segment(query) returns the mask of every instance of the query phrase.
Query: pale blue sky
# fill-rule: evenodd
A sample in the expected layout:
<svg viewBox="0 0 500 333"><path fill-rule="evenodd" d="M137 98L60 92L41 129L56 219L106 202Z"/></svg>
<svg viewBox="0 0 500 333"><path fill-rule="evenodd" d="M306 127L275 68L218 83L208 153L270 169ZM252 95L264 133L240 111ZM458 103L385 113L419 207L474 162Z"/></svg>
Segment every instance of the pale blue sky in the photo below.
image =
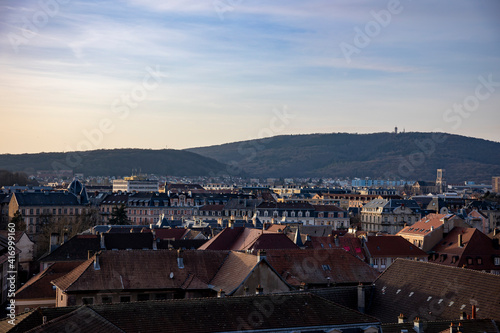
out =
<svg viewBox="0 0 500 333"><path fill-rule="evenodd" d="M172 1L134 0L112 1L46 0L39 1L5 0L0 3L0 102L2 136L0 153L41 152L133 147L144 148L184 148L232 142L276 134L347 132L367 133L393 130L395 126L408 131L441 131L500 141L500 1L343 1L321 0L304 1L194 0ZM447 110L465 101L471 103L469 109L462 112ZM485 88L478 77L494 82ZM373 13L379 13L384 21L377 24ZM346 57L346 46L357 50ZM363 41L357 30L370 34ZM290 114L284 121L275 114ZM482 99L475 98L477 88Z"/></svg>

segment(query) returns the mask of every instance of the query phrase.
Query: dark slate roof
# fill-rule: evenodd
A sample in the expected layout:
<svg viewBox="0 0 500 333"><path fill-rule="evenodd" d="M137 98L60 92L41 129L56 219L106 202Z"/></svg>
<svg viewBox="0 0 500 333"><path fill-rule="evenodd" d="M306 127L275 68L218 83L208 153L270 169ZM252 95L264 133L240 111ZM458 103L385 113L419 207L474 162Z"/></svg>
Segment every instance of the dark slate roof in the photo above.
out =
<svg viewBox="0 0 500 333"><path fill-rule="evenodd" d="M68 191L76 196L78 195L81 197L80 202L82 204L87 204L89 203L89 199L85 187L79 180L75 178L68 187Z"/></svg>
<svg viewBox="0 0 500 333"><path fill-rule="evenodd" d="M8 321L11 318L7 318L0 320L0 331L7 333L17 333L26 332L40 325L42 325L43 321L43 317L46 317L47 321L49 321L64 315L73 311L77 309L76 307L58 307L54 308L38 308L22 314L17 314L15 321L16 326L12 326Z"/></svg>
<svg viewBox="0 0 500 333"><path fill-rule="evenodd" d="M417 316L424 320L454 320L463 311L468 311L473 303L477 308L477 318L486 318L500 320L500 276L467 269L446 266L425 262L400 259L396 259L378 278L375 282L374 299L367 313L376 317L385 323L397 322L398 317L401 312L411 321Z"/></svg>
<svg viewBox="0 0 500 333"><path fill-rule="evenodd" d="M108 234L103 234L105 246L107 250L120 249L118 250L129 249L152 249L153 245L153 237L152 233L110 233Z"/></svg>
<svg viewBox="0 0 500 333"><path fill-rule="evenodd" d="M332 302L342 305L355 310L358 310L358 286L336 286L334 287L327 288L309 289L308 292L309 292L326 299ZM366 285L368 286L364 286L365 292L365 304L368 305L373 293L374 288L370 285Z"/></svg>
<svg viewBox="0 0 500 333"><path fill-rule="evenodd" d="M20 206L79 206L80 204L78 201L76 196L71 193L67 192L45 192L41 193L37 192L23 192L21 193L14 193L15 198Z"/></svg>
<svg viewBox="0 0 500 333"><path fill-rule="evenodd" d="M99 236L95 235L76 235L50 253L45 255L38 260L41 262L74 261L82 261L88 259L88 251L92 251L94 252L100 250L100 240Z"/></svg>
<svg viewBox="0 0 500 333"><path fill-rule="evenodd" d="M85 333L105 332L108 333L126 333L117 327L112 323L100 315L91 308L86 306L82 306L75 310L52 320L42 325L27 331L30 333L42 333L65 332L71 331Z"/></svg>
<svg viewBox="0 0 500 333"><path fill-rule="evenodd" d="M289 210L314 210L314 208L311 204L307 203L296 203L280 202L274 203L276 202L262 202L258 207L257 205L257 209L268 209Z"/></svg>
<svg viewBox="0 0 500 333"><path fill-rule="evenodd" d="M445 331L448 333L450 332L450 325L453 323L455 333L460 324L460 332L496 333L500 332L498 325L494 320L488 319L482 319L470 320L464 319L466 320L459 320L427 321L423 321L422 324L424 332L429 333L437 333ZM382 327L384 333L401 333L403 329L411 332L415 332L413 329L415 323L411 322L400 323L383 324Z"/></svg>
<svg viewBox="0 0 500 333"><path fill-rule="evenodd" d="M103 318L125 332L174 332L178 333L227 332L255 330L263 331L270 330L299 328L305 332L304 327L311 329L328 326L349 326L359 324L360 328L379 324L377 319L331 302L309 293L281 294L238 297L187 299L160 301L137 302L87 306ZM70 324L72 320L70 316L66 322Z"/></svg>

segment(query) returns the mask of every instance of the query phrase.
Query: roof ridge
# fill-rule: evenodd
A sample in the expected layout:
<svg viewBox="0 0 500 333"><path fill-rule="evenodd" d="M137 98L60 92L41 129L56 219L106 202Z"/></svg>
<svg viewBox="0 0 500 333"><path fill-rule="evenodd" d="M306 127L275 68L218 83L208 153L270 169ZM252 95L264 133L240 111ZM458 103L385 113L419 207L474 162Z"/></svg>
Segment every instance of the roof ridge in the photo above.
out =
<svg viewBox="0 0 500 333"><path fill-rule="evenodd" d="M62 279L76 270L81 266L87 265L87 266L79 275L78 273L78 277L73 280L65 289L66 290L76 283L77 280L84 274L94 261L94 257L97 255L94 255L94 256L81 264L66 274L50 282L54 285L55 285L54 282L58 280Z"/></svg>

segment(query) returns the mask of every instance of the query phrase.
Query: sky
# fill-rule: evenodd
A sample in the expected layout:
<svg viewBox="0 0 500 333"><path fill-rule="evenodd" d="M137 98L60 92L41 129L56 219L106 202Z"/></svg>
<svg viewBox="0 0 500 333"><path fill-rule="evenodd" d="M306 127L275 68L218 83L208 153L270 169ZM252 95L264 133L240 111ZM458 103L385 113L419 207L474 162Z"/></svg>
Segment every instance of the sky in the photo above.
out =
<svg viewBox="0 0 500 333"><path fill-rule="evenodd" d="M1 0L0 5L0 152L10 154L122 148L183 149L286 134L347 132L352 133L391 132L396 128L408 132L447 132L500 142L500 2L496 0L472 1L445 1L273 0L178 0L164 1L142 0L86 1L72 0Z"/></svg>

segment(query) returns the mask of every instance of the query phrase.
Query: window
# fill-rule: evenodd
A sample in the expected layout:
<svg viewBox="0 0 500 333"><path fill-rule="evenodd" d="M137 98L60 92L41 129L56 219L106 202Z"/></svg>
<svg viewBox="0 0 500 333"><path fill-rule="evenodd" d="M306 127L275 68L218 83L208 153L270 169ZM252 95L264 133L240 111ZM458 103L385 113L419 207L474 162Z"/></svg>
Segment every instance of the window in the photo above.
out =
<svg viewBox="0 0 500 333"><path fill-rule="evenodd" d="M473 263L473 259L469 257L468 259L467 257L467 263L468 265L472 265Z"/></svg>
<svg viewBox="0 0 500 333"><path fill-rule="evenodd" d="M500 266L500 257L495 257L494 259L494 263L496 266Z"/></svg>
<svg viewBox="0 0 500 333"><path fill-rule="evenodd" d="M94 298L92 297L82 297L82 304L85 305L92 305L94 302Z"/></svg>
<svg viewBox="0 0 500 333"><path fill-rule="evenodd" d="M326 265L322 265L323 270L326 271L331 271L331 269L329 265L325 264Z"/></svg>
<svg viewBox="0 0 500 333"><path fill-rule="evenodd" d="M138 294L137 297L137 301L148 301L150 297L150 294Z"/></svg>
<svg viewBox="0 0 500 333"><path fill-rule="evenodd" d="M102 296L101 299L101 303L104 304L111 304L113 301L112 296Z"/></svg>
<svg viewBox="0 0 500 333"><path fill-rule="evenodd" d="M129 302L131 301L131 297L129 296L120 296L120 302Z"/></svg>
<svg viewBox="0 0 500 333"><path fill-rule="evenodd" d="M482 258L479 257L477 258L476 259L478 265L482 265Z"/></svg>

